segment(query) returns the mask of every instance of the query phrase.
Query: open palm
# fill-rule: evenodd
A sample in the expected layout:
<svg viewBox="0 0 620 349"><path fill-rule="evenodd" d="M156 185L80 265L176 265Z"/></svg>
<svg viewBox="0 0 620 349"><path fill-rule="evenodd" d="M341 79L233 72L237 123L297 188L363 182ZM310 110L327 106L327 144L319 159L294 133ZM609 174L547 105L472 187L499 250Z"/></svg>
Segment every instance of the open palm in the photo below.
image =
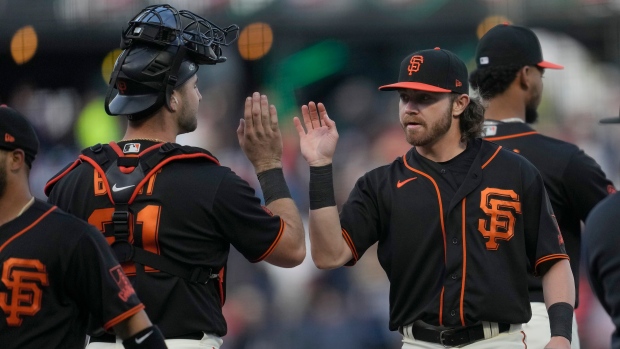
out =
<svg viewBox="0 0 620 349"><path fill-rule="evenodd" d="M339 136L336 127L335 122L328 117L325 107L322 103L315 104L314 102L309 102L308 104L301 107L302 112L303 124L298 117L294 117L294 123L300 138L300 147L302 154L310 166L322 166L332 163L332 159L334 154Z"/></svg>

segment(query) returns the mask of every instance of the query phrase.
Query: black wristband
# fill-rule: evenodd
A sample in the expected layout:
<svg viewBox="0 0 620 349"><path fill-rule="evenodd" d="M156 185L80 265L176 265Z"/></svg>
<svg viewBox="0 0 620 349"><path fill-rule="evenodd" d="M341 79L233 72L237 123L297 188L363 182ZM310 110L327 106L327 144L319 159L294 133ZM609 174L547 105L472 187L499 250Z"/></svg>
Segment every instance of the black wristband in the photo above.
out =
<svg viewBox="0 0 620 349"><path fill-rule="evenodd" d="M167 347L165 343L164 338L157 326L154 325L141 331L126 339L122 343L124 348L129 349L166 349Z"/></svg>
<svg viewBox="0 0 620 349"><path fill-rule="evenodd" d="M291 198L291 194L287 185L284 177L282 168L274 168L258 173L257 175L263 194L266 205L278 199L285 198Z"/></svg>
<svg viewBox="0 0 620 349"><path fill-rule="evenodd" d="M553 303L548 309L548 313L549 319L550 324L551 336L561 336L567 338L570 342L572 339L572 331L574 308L570 304L563 302Z"/></svg>
<svg viewBox="0 0 620 349"><path fill-rule="evenodd" d="M310 181L309 188L310 208L311 210L323 208L323 207L336 206L333 184L332 164L316 167L310 167Z"/></svg>

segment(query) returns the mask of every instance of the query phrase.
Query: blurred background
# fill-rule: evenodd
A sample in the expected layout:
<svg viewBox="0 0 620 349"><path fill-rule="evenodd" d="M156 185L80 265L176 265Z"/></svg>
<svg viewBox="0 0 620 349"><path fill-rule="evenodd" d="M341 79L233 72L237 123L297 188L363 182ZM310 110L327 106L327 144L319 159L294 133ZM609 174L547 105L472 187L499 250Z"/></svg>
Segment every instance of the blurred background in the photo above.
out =
<svg viewBox="0 0 620 349"><path fill-rule="evenodd" d="M572 142L594 157L617 187L620 183L620 126L600 126L597 119L618 115L620 104L620 0L169 0L171 6L192 11L223 27L236 23L242 28L238 42L223 50L229 61L215 66L202 66L198 74L202 97L197 131L178 137L178 143L204 147L248 181L262 195L252 168L238 146L236 135L245 97L256 91L264 92L278 109L285 144L284 171L296 202L303 213L308 212L308 168L298 151L298 138L291 119L299 114L299 107L309 101L323 102L338 125L340 140L335 161L335 185L338 204L343 204L356 179L370 169L394 160L409 148L398 125L398 94L377 91L378 86L396 81L401 60L410 52L439 46L457 53L472 70L477 39L495 24L509 22L530 27L539 35L545 60L564 65L566 70L546 72L540 121L534 127L542 133ZM140 9L163 1L129 0L0 0L0 101L21 111L35 124L42 146L31 176L34 195L44 199L43 186L48 179L77 156L81 148L123 138L124 120L106 115L103 104L108 79L119 50L121 29ZM319 272L309 258L299 267L285 271L263 263L251 264L233 252L229 263L228 296L224 309L230 328L223 347L229 349L308 348L400 348L400 335L388 330L388 282L371 248L355 267ZM580 306L577 310L582 349L609 348L612 323L592 295L585 277L581 283Z"/></svg>

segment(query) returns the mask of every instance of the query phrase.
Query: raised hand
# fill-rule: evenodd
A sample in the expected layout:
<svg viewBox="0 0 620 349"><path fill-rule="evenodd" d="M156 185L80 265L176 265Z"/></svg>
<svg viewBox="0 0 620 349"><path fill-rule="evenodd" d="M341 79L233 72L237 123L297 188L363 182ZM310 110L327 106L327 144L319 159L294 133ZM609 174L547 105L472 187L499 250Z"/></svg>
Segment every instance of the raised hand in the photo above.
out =
<svg viewBox="0 0 620 349"><path fill-rule="evenodd" d="M333 156L335 151L339 135L337 131L335 122L328 117L325 106L321 103L316 104L310 101L308 104L301 107L304 127L298 117L294 117L293 121L300 138L300 147L302 154L310 166L322 166L332 163Z"/></svg>
<svg viewBox="0 0 620 349"><path fill-rule="evenodd" d="M283 148L281 135L278 123L277 112L274 105L269 105L267 96L255 92L251 97L247 97L245 101L244 118L240 122L237 133L239 143L246 156L255 168L256 173L262 172L274 168L282 168L282 150Z"/></svg>

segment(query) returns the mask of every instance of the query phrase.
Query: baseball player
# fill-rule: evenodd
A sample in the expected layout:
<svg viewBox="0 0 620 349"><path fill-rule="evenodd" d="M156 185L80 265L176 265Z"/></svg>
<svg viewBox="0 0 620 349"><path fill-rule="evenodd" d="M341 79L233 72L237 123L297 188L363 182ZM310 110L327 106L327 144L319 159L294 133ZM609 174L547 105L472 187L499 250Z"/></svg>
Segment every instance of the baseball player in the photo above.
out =
<svg viewBox="0 0 620 349"><path fill-rule="evenodd" d="M390 164L372 170L359 179L339 214L334 199L331 164L338 137L335 122L329 118L323 104L302 106L303 121L295 117L294 122L300 137L301 152L310 166L310 237L313 261L321 270L354 265L371 245L378 242L378 258L390 281L390 330L399 330L403 336L403 348L437 348L463 346L470 348L525 348L526 338L520 327L531 317L527 286L527 274L534 273L543 277L545 297L554 329L549 348L570 348L571 333L574 293L573 280L561 237L551 211L541 178L537 170L523 158L497 145L480 139L483 111L479 104L468 96L467 70L464 63L450 51L437 48L412 53L401 62L399 81L379 88L400 93L399 118L411 150Z"/></svg>
<svg viewBox="0 0 620 349"><path fill-rule="evenodd" d="M117 61L110 85L118 94L107 93L106 110L113 115L127 115L128 125L123 140L85 149L79 159L48 182L49 201L96 226L108 240L144 304L151 320L158 325L170 348L219 348L227 329L222 309L225 299L226 264L231 244L251 262L265 261L281 267L295 267L305 259L304 230L299 213L291 197L282 172L282 143L275 106L269 104L266 96L255 93L245 100L245 113L237 131L240 145L257 172L265 199L265 208L250 186L230 169L220 165L216 157L204 149L174 144L178 134L195 131L196 115L201 96L198 90L196 72L201 64L213 65L224 62L221 47L229 44L238 27L233 26L223 29L192 13L165 5L148 6L132 20L123 35L124 51ZM114 337L91 338L91 348L114 348Z"/></svg>
<svg viewBox="0 0 620 349"><path fill-rule="evenodd" d="M29 189L29 171L38 150L39 143L33 128L27 120L15 110L3 105L0 109L0 342L2 349L53 348L83 348L87 333L92 334L113 330L123 340L124 348L166 348L163 338L157 327L152 325L134 291L101 234L90 225L63 212L56 207L35 199Z"/></svg>
<svg viewBox="0 0 620 349"><path fill-rule="evenodd" d="M595 207L587 218L584 231L584 254L590 283L594 292L606 311L610 315L615 326L615 331L612 335L611 344L611 349L620 349L620 294L617 289L620 284L620 255L617 250L620 245L620 235L617 230L620 225L620 195L614 194L606 198ZM620 123L620 117L613 117L599 121L604 124Z"/></svg>
<svg viewBox="0 0 620 349"><path fill-rule="evenodd" d="M537 116L536 110L540 102L543 88L542 79L545 69L560 69L564 67L543 60L540 44L535 34L528 28L512 25L498 25L487 32L479 42L476 53L477 69L470 75L470 82L488 104L485 113L484 131L487 140L492 141L527 158L540 171L569 256L576 287L576 304L578 299L581 229L581 224L595 205L610 193L615 191L613 184L608 180L598 164L575 145L539 134L528 124L535 123ZM531 276L528 281L533 312L532 319L524 327L530 348L542 348L550 338L549 320L544 302L542 279ZM573 316L573 333L572 348L579 348L576 320Z"/></svg>

